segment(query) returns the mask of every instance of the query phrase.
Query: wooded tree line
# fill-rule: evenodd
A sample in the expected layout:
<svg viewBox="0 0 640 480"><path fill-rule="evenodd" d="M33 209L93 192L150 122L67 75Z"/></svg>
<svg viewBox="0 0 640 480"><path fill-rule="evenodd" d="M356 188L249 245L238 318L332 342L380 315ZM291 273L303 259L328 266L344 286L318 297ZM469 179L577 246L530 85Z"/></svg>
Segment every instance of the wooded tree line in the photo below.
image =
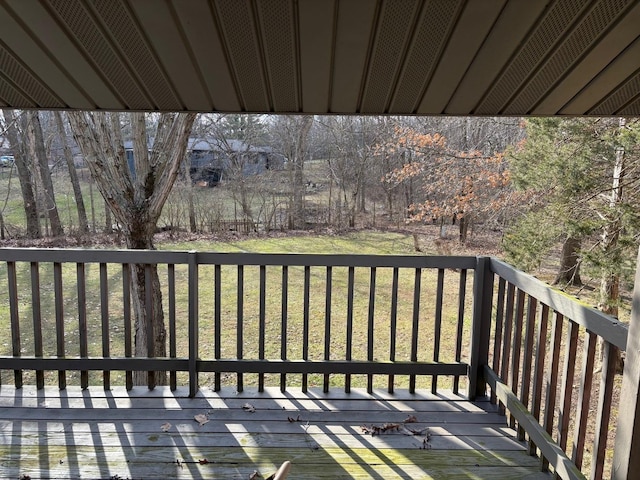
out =
<svg viewBox="0 0 640 480"><path fill-rule="evenodd" d="M194 232L210 231L230 220L241 220L261 229L302 229L318 226L336 228L414 224L438 224L443 234L455 224L458 241L465 243L475 228L492 229L502 236L507 259L524 269L533 270L560 248L557 283L581 283L583 272L600 283L602 309L615 315L621 283L633 270L639 235L640 127L638 120L586 118L582 119L438 118L371 116L293 116L162 114L83 112L3 111L2 133L15 160L15 167L3 172L4 202L0 211L0 230L5 236L5 212L15 170L22 198L24 228L10 231L26 237L85 235L96 229L95 202L91 194L88 215L86 186L95 187L102 195L105 231L115 227L129 248L152 248L156 227L182 228ZM200 188L191 180L186 150L189 137L214 142L230 158L221 183L215 188ZM246 163L253 160L232 146L239 142L247 147L266 146L284 159L282 166L247 175ZM76 216L72 224L63 224L51 170L62 170L72 186ZM158 356L164 354L165 339L160 291L155 287L153 328ZM132 293L137 324L145 325L144 270L131 272L137 281ZM140 355L144 355L147 343L144 327L135 335ZM124 141L133 142L133 167L125 154Z"/></svg>

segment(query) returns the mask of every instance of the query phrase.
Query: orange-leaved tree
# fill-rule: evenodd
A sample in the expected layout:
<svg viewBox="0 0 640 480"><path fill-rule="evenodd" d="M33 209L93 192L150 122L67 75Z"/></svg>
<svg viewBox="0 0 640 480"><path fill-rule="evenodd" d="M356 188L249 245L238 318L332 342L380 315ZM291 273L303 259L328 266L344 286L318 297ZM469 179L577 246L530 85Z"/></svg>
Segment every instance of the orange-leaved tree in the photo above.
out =
<svg viewBox="0 0 640 480"><path fill-rule="evenodd" d="M422 132L414 127L398 127L391 141L397 155L404 157L403 166L386 175L382 181L394 184L410 181L419 183L415 199L407 205L410 221L446 224L450 222L459 226L459 239L461 243L466 243L469 226L475 221L495 219L500 216L513 195L508 167L501 152L488 153L475 149L464 150L450 146L444 136L435 132ZM384 145L388 151L390 145Z"/></svg>

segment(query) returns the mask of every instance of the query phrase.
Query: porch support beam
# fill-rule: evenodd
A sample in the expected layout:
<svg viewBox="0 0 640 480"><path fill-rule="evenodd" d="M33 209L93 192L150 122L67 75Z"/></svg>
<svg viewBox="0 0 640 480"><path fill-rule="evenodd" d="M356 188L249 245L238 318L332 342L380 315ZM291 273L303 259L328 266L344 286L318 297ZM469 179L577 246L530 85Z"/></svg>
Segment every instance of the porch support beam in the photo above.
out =
<svg viewBox="0 0 640 480"><path fill-rule="evenodd" d="M471 401L486 394L486 380L484 367L488 364L488 360L490 336L494 276L489 257L478 257L474 277L473 311L469 376L468 397Z"/></svg>
<svg viewBox="0 0 640 480"><path fill-rule="evenodd" d="M640 251L637 262L631 314L623 375L623 379L615 441L614 458L612 480L624 480L636 477L640 471L640 335Z"/></svg>

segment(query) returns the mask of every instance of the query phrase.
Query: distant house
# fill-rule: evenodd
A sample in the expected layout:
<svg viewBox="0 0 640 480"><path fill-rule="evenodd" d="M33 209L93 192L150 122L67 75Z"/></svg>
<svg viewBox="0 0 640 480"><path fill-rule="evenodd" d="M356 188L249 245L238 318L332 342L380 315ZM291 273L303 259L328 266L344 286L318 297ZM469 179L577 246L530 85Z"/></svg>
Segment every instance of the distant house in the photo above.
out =
<svg viewBox="0 0 640 480"><path fill-rule="evenodd" d="M269 146L253 146L239 140L200 139L190 138L188 142L188 162L190 178L193 182L208 186L214 186L230 176L240 174L247 176L263 173L268 170L283 169L285 161L283 156L274 152ZM124 145L127 158L131 171L134 172L133 155L133 142L127 140Z"/></svg>

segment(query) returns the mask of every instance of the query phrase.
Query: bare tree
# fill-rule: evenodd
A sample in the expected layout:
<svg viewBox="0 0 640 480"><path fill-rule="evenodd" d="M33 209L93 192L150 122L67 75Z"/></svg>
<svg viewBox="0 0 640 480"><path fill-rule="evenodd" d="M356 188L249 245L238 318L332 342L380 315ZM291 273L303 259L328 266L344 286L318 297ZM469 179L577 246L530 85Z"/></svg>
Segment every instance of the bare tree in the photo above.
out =
<svg viewBox="0 0 640 480"><path fill-rule="evenodd" d="M304 164L307 152L309 134L314 121L313 115L305 115L276 117L274 128L275 141L280 151L287 159L287 164L289 171L290 194L289 207L289 228L301 229L306 227L305 206Z"/></svg>
<svg viewBox="0 0 640 480"><path fill-rule="evenodd" d="M69 112L69 119L76 141L80 147L98 187L120 227L128 249L154 249L153 237L157 222L179 172L186 151L189 135L197 114L163 113L158 117L151 147L147 132L147 125L144 113L132 113L128 115L133 136L133 170L129 167L123 146L120 114L109 114L101 112ZM151 318L147 317L146 301L145 266L132 264L132 301L135 317L135 351L137 356L166 356L166 333L159 279L156 267L151 266L152 294ZM150 387L156 384L166 384L166 372L160 372L156 377L152 371L145 380L144 372L137 372L133 380L138 384L143 384L147 380ZM148 351L148 332L153 336L153 352Z"/></svg>

